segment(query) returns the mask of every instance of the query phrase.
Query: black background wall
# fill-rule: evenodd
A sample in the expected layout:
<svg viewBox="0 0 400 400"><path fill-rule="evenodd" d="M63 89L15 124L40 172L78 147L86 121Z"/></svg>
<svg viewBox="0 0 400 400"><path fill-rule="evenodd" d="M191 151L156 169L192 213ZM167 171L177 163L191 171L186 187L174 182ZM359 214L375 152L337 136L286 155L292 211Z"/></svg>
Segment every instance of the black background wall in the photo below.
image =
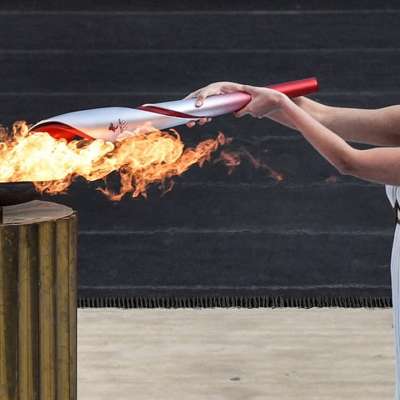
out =
<svg viewBox="0 0 400 400"><path fill-rule="evenodd" d="M68 195L50 198L72 206L80 213L79 253L80 296L168 297L184 296L194 299L200 296L278 296L304 298L317 296L390 297L390 252L393 229L393 218L383 187L339 175L297 133L266 120L246 118L238 120L228 115L203 128L179 129L188 145L222 131L286 176L279 184L246 162L230 176L222 166L209 164L192 170L177 180L173 191L162 197L157 190L151 190L149 199L125 199L119 203L111 203L95 190L97 185L75 182ZM400 4L396 1L207 1L197 2L51 1L28 2L3 0L0 5L0 121L6 125L19 118L34 122L48 116L74 110L108 105L134 106L142 103L175 99L211 81L228 80L260 85L317 75L322 89L314 98L327 104L373 108L398 103L400 95Z"/></svg>

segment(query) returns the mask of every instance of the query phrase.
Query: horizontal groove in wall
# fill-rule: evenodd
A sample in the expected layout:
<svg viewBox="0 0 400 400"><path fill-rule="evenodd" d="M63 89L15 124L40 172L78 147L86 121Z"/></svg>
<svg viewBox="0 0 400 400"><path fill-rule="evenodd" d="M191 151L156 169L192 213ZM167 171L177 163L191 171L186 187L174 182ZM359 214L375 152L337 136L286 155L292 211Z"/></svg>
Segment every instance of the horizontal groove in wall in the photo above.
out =
<svg viewBox="0 0 400 400"><path fill-rule="evenodd" d="M145 16L175 16L180 15L184 16L191 15L214 15L218 16L231 15L329 15L352 14L387 14L400 13L400 8L382 8L380 9L352 9L308 10L304 9L300 10L228 10L214 10L210 9L206 11L202 10L179 10L157 11L131 11L127 10L113 11L101 11L85 10L73 11L67 10L63 11L39 10L16 10L12 9L6 10L0 10L0 16L5 15L30 15L34 16L41 15L47 16L60 15L66 16L71 15L94 16L99 15L103 16L112 15L116 16L120 15Z"/></svg>
<svg viewBox="0 0 400 400"><path fill-rule="evenodd" d="M237 182L233 183L223 182L183 182L176 184L183 187L202 187L204 186L216 188L235 188L239 187L260 188L260 189L267 188L278 187L283 189L292 190L327 187L363 187L380 188L384 189L382 184L362 181L342 182L331 183L324 181L305 183L290 183L286 184L285 181L279 182L274 180L270 183L257 183ZM282 139L282 141L286 141L286 139ZM299 138L304 140L302 137Z"/></svg>
<svg viewBox="0 0 400 400"><path fill-rule="evenodd" d="M87 236L118 236L141 235L175 234L194 234L217 235L248 234L252 234L256 235L271 234L285 236L297 236L301 235L308 236L324 236L328 235L356 237L365 236L388 237L388 238L392 237L394 233L394 229L375 230L366 231L364 230L348 230L339 229L333 230L295 229L286 229L283 227L266 228L262 229L249 227L248 228L226 229L201 229L179 228L173 228L146 230L123 230L119 229L115 230L81 230L78 235Z"/></svg>
<svg viewBox="0 0 400 400"><path fill-rule="evenodd" d="M400 52L400 47L376 48L323 48L317 49L313 48L295 49L297 48L289 49L260 48L250 49L226 49L212 48L192 49L186 48L178 49L174 48L166 49L144 49L140 48L122 49L59 49L0 49L0 54L13 55L40 55L44 54L57 55L65 55L72 54L76 55L85 54L91 54L95 55L102 54L159 54L163 55L168 54L305 54L321 54L344 53L396 53Z"/></svg>
<svg viewBox="0 0 400 400"><path fill-rule="evenodd" d="M285 183L285 181L280 182L272 179L264 183L258 182L243 182L237 181L233 182L215 181L195 181L191 182L187 181L183 182L176 182L174 187L189 188L225 189L229 190L242 189L271 189L278 188L282 190L292 191L291 190L297 191L300 189L304 189L304 190L317 188L329 189L334 188L338 189L345 188L356 188L360 187L363 188L367 187L372 188L381 188L384 196L384 189L383 185L375 183L362 181L345 182L341 182L339 174L333 176L333 178L337 178L339 180L332 183L326 180L318 181L313 181L306 183ZM287 142L287 139L281 138L276 141Z"/></svg>
<svg viewBox="0 0 400 400"><path fill-rule="evenodd" d="M286 53L279 57L266 57L261 54L244 55L215 53L210 64L210 56L206 54L194 54L190 57L182 58L181 54L171 54L169 58L152 55L138 59L137 54L122 54L107 58L103 55L85 54L72 59L69 54L56 57L44 54L32 56L32 60L22 55L0 55L3 81L2 90L8 92L15 91L50 92L65 91L78 92L83 89L88 92L125 92L129 88L134 88L139 92L153 91L176 92L183 90L187 93L191 89L218 79L222 79L252 82L256 76L260 76L260 68L271 71L268 79L271 83L304 77L317 74L321 82L320 90L339 91L358 91L389 90L400 87L399 65L393 61L394 53L388 52L378 57L373 57L369 54L356 53L354 57L349 57L347 53L326 55L310 54L306 57L300 54ZM378 70L383 70L390 64L390 74L379 74ZM177 75L177 79L165 79L165 77ZM363 74L354 74L354 70L363 71ZM260 84L265 84L266 76Z"/></svg>

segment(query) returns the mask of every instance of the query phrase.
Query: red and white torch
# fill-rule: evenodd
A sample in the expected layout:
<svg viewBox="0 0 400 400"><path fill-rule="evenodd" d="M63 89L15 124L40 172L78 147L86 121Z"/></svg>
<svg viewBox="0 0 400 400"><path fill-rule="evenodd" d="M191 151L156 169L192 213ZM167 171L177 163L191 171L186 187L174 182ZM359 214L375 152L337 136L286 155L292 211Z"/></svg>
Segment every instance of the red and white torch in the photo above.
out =
<svg viewBox="0 0 400 400"><path fill-rule="evenodd" d="M185 124L193 120L197 120L204 117L214 117L219 116L237 111L244 107L252 98L249 94L241 92L212 96L206 99L200 108L195 105L196 99L187 99L151 104L145 104L136 108L118 107L109 107L71 112L43 120L31 127L31 131L44 131L57 138L71 140L77 137L88 139L102 139L106 141L115 141L127 132L133 132L147 126L154 129L162 130ZM316 78L310 78L266 86L283 93L292 98L309 94L318 90L318 82Z"/></svg>

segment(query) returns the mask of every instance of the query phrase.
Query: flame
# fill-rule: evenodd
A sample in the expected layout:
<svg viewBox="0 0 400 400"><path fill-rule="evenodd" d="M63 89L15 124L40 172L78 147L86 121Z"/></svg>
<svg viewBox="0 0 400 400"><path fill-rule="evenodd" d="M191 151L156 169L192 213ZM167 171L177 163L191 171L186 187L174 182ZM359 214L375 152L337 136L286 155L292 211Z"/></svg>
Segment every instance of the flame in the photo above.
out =
<svg viewBox="0 0 400 400"><path fill-rule="evenodd" d="M125 194L129 193L134 197L141 195L146 196L146 188L153 183L164 183L174 176L180 175L186 171L195 164L202 166L220 146L228 142L222 132L215 138L202 141L193 148L185 148L179 134L175 131L163 132L155 130L150 132L135 132L124 137L121 141L114 143L96 139L92 141L78 140L68 142L64 140L55 139L46 132L29 133L28 126L23 122L14 123L12 139L5 139L0 144L0 182L32 181L38 191L54 194L66 191L76 177L80 176L89 181L94 181L105 178L114 171L118 171L120 175L120 190L117 194L107 188L100 190L113 200L120 200ZM170 190L173 184L171 181L165 190Z"/></svg>
<svg viewBox="0 0 400 400"><path fill-rule="evenodd" d="M148 186L154 183L160 183L164 189L164 193L172 189L174 183L171 178L182 174L195 164L202 166L222 146L231 144L232 140L219 133L216 137L202 141L193 148L186 148L178 133L173 130L166 132L151 129L147 126L133 132L124 132L123 138L115 143L99 140L76 140L69 142L62 139L56 139L45 132L30 133L26 123L22 121L13 124L11 138L9 138L6 131L0 127L0 182L12 182L31 181L37 190L43 193L54 194L65 192L77 177L82 177L89 181L96 181L102 179L106 182L106 187L98 189L112 200L119 200L125 195L130 193L132 197L145 196ZM247 149L242 148L238 150L222 149L214 160L214 163L222 162L228 169L229 175L246 158L254 168L267 172L270 177L278 181L283 180L283 175L277 172L260 160L254 157ZM108 188L106 178L112 172L118 172L120 179L119 191L115 192Z"/></svg>
<svg viewBox="0 0 400 400"><path fill-rule="evenodd" d="M234 171L236 167L240 165L243 159L248 159L251 165L256 169L260 169L267 172L268 175L280 183L284 179L284 175L282 173L278 172L273 169L267 164L259 159L255 157L246 149L242 148L242 149L236 151L228 150L230 151L221 150L219 158L217 158L215 162L221 161L225 164L228 169L228 174L230 174ZM228 138L226 142L230 142L230 138Z"/></svg>

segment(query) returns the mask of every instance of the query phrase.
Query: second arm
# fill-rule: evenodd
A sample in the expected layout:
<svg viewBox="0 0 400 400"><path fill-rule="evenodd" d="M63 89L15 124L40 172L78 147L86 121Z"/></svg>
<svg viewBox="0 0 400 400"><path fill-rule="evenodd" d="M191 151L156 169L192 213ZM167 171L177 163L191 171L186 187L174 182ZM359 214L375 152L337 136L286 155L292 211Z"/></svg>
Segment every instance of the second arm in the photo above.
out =
<svg viewBox="0 0 400 400"><path fill-rule="evenodd" d="M369 144L377 146L400 146L400 106L398 105L377 109L363 109L328 106L304 97L300 97L293 100L297 105L326 127L336 132L342 138L347 141ZM294 128L284 116L281 111L268 115L268 117L287 126Z"/></svg>

